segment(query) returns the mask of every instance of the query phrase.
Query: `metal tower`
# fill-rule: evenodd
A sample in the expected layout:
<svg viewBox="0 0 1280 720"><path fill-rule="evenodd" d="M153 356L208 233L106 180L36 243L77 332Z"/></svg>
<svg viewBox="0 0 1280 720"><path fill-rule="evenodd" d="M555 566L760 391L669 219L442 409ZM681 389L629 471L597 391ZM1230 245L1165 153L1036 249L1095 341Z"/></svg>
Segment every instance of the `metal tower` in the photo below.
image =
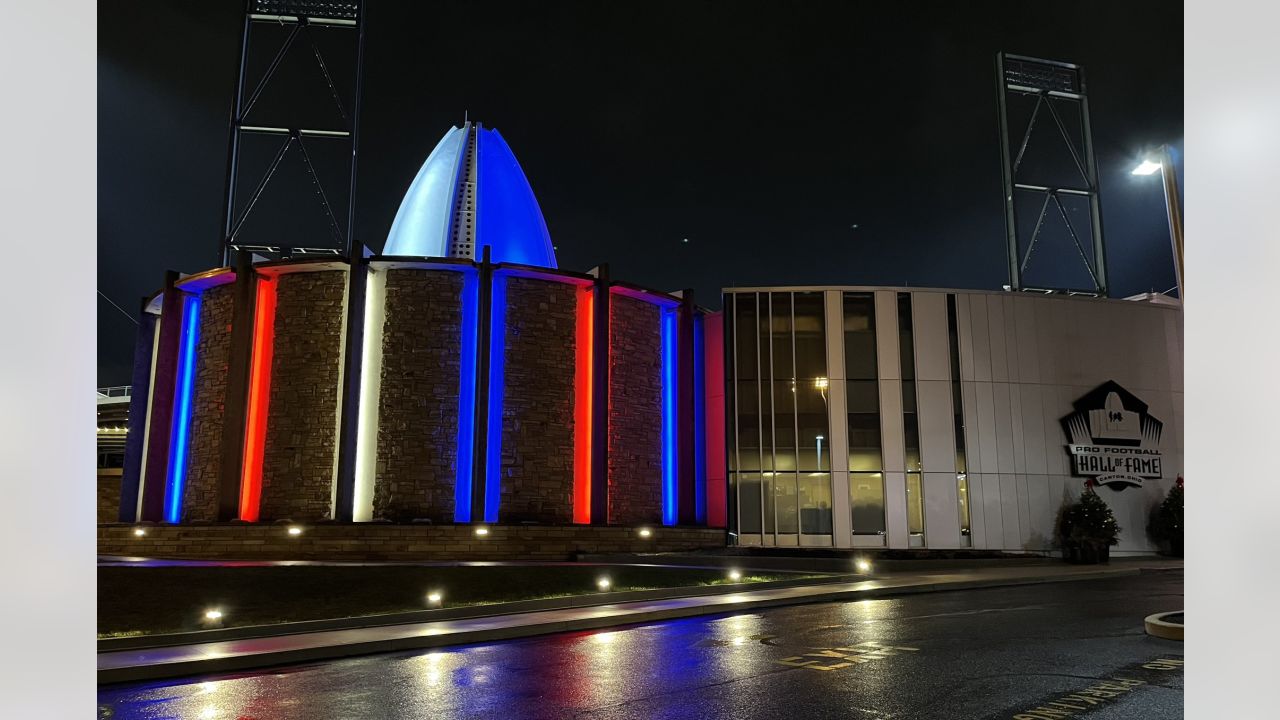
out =
<svg viewBox="0 0 1280 720"><path fill-rule="evenodd" d="M1107 296L1105 253L1101 223L1098 174L1092 139L1088 99L1083 68L1075 64L1002 53L996 56L1001 150L1010 290L1047 290L1025 286L1024 278L1048 218L1055 215L1060 218L1093 284L1093 294ZM1050 117L1071 158L1073 170L1070 184L1023 165L1036 123L1044 114ZM1063 195L1087 198L1089 210L1088 233L1092 242L1092 254L1085 251L1077 223L1073 223L1062 201ZM1034 229L1024 243L1018 226L1017 199L1028 195L1043 196ZM1034 101L1029 120L1015 152L1011 148L1009 109L1011 100L1018 102ZM1068 131L1064 118L1072 119L1068 112L1078 117L1080 132Z"/></svg>
<svg viewBox="0 0 1280 720"><path fill-rule="evenodd" d="M230 250L240 250L281 258L302 254L327 254L350 257L359 244L353 244L357 149L364 34L364 11L362 1L282 0L247 0L244 18L234 102L230 118L227 180L225 191L225 216L218 260L228 265ZM292 204L286 209L290 216L318 212L328 227L328 237L298 245L243 241L242 234L249 216L264 210L264 192L275 182L280 183L277 173L285 162L299 163L312 184L313 202ZM271 96L297 91L297 79L281 76L282 64L308 52L314 62L306 62L327 87L339 122L330 117L320 118L285 97L286 123L258 124L252 120L254 110ZM334 207L313 161L312 143L343 143L349 150L349 175L345 207ZM276 137L280 143L265 172L242 178L246 135ZM330 66L317 41L318 33L340 33L351 36L343 45L350 56L336 59L345 64ZM259 41L278 42L283 31L283 40L259 78L250 78L250 49ZM352 87L340 88L330 68L354 69ZM242 180L256 181L246 201L238 200Z"/></svg>

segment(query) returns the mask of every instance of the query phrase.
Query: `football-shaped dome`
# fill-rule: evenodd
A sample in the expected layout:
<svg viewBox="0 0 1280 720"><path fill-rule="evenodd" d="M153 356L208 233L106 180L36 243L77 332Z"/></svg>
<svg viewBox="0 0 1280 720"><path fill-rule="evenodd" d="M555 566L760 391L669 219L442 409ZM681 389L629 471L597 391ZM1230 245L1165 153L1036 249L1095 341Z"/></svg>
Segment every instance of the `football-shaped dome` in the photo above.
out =
<svg viewBox="0 0 1280 720"><path fill-rule="evenodd" d="M547 227L530 185L511 150L497 130L483 128L479 123L465 122L462 128L452 127L432 151L410 185L399 208L383 250L383 255L433 257L480 258L485 245L489 246L492 261L556 268L556 262Z"/></svg>

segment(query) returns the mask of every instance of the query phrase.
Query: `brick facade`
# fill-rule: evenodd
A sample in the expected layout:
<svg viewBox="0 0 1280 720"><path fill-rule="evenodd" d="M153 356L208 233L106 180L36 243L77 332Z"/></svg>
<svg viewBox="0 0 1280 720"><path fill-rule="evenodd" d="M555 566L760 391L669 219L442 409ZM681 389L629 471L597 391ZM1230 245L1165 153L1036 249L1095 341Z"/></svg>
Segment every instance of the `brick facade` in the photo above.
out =
<svg viewBox="0 0 1280 720"><path fill-rule="evenodd" d="M504 394L502 430L500 522L534 521L549 524L573 523L574 415L577 287L567 283L516 277L507 278L506 299Z"/></svg>
<svg viewBox="0 0 1280 720"><path fill-rule="evenodd" d="M661 345L660 308L650 303L613 293L610 303L609 449L608 470L609 500L608 522L612 524L658 523L661 519Z"/></svg>
<svg viewBox="0 0 1280 720"><path fill-rule="evenodd" d="M498 561L502 560L569 561L582 554L686 551L725 547L726 535L723 529L693 528L654 528L652 537L641 538L634 528L593 526L491 526L488 537L476 537L470 525L323 524L305 527L301 536L289 536L284 526L267 523L181 526L150 526L145 537L134 537L132 524L99 525L97 532L98 554L107 555L198 559L376 561Z"/></svg>
<svg viewBox="0 0 1280 720"><path fill-rule="evenodd" d="M234 284L227 284L208 289L201 296L195 370L193 384L190 432L190 450L182 508L182 522L217 521L219 505L219 476L221 469L221 438L227 386Z"/></svg>
<svg viewBox="0 0 1280 720"><path fill-rule="evenodd" d="M344 270L284 274L278 277L271 383L263 458L263 484L259 519L319 520L329 517L333 486L343 327L343 309L347 278Z"/></svg>
<svg viewBox="0 0 1280 720"><path fill-rule="evenodd" d="M377 467L373 499L373 518L405 521L426 517L434 522L453 522L454 490L457 440L461 341L461 296L464 276L460 272L405 269L387 271L385 294Z"/></svg>

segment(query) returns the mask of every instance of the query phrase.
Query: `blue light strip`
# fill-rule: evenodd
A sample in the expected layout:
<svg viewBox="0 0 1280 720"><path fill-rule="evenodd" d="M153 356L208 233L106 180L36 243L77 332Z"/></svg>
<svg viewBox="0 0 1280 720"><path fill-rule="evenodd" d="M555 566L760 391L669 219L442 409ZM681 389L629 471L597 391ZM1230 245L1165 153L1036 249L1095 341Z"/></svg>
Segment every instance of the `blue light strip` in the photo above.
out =
<svg viewBox="0 0 1280 720"><path fill-rule="evenodd" d="M695 518L698 525L705 525L707 521L706 475L705 380L705 360L703 348L703 316L695 315L693 319L693 373L694 417L693 422L694 436Z"/></svg>
<svg viewBox="0 0 1280 720"><path fill-rule="evenodd" d="M491 289L488 398L487 421L484 522L497 523L501 488L501 444L503 408L506 295L506 278L495 272Z"/></svg>
<svg viewBox="0 0 1280 720"><path fill-rule="evenodd" d="M662 392L662 521L664 525L675 525L677 521L677 406L678 360L676 351L677 337L677 314L675 308L663 308L661 319L662 366L661 370Z"/></svg>
<svg viewBox="0 0 1280 720"><path fill-rule="evenodd" d="M180 340L178 376L171 439L170 465L167 480L164 516L167 523L180 523L183 493L186 477L189 448L189 436L196 347L198 339L199 300L198 296L185 296L183 302L183 310Z"/></svg>
<svg viewBox="0 0 1280 720"><path fill-rule="evenodd" d="M460 523L470 522L473 473L474 464L473 459L475 435L476 379L478 332L479 275L475 269L464 270L461 304L462 313L458 429L456 468L454 521Z"/></svg>

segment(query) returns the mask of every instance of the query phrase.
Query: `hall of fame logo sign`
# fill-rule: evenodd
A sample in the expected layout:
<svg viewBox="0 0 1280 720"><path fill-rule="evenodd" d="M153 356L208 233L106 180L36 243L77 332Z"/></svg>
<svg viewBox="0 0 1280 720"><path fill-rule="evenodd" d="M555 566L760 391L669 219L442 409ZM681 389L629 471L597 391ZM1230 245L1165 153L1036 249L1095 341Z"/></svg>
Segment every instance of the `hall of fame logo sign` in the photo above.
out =
<svg viewBox="0 0 1280 720"><path fill-rule="evenodd" d="M1109 381L1074 402L1075 412L1060 420L1071 443L1067 447L1073 459L1073 475L1091 478L1098 484L1120 491L1128 487L1141 487L1145 479L1162 478L1162 456L1159 449L1163 423L1147 413L1147 405L1114 381Z"/></svg>

